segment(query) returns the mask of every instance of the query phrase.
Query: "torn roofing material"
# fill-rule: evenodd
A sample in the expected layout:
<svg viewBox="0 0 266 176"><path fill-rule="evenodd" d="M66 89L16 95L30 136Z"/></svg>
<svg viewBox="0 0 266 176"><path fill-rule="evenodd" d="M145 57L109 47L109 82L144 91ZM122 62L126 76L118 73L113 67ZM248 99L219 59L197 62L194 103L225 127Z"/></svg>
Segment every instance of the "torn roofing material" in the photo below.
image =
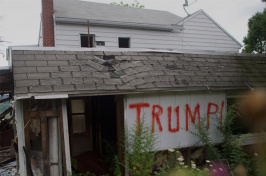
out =
<svg viewBox="0 0 266 176"><path fill-rule="evenodd" d="M119 6L107 4L91 2L74 0L54 0L54 8L55 10L54 15L56 20L63 19L79 19L88 20L107 21L129 23L140 24L169 26L172 24L176 24L183 19L176 15L166 11L153 10L136 8Z"/></svg>
<svg viewBox="0 0 266 176"><path fill-rule="evenodd" d="M38 49L40 50L12 50L13 70L16 96L27 96L61 94L77 95L80 94L113 94L130 93L154 91L175 91L202 90L215 89L219 90L232 89L247 89L250 87L266 87L266 55L212 55L190 54L143 52L120 52L86 51L69 51L59 50L55 51Z"/></svg>

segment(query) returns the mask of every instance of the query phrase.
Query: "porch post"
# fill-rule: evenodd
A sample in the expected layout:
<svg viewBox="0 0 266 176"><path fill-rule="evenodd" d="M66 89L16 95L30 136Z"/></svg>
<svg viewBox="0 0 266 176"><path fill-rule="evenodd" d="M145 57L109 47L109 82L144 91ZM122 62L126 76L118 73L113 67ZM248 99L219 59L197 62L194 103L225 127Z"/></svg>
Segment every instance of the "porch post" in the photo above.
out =
<svg viewBox="0 0 266 176"><path fill-rule="evenodd" d="M22 100L17 100L16 103L16 112L15 110L16 116L15 114L16 120L17 135L18 139L18 145L19 163L19 171L20 175L22 175L26 176L27 174L26 161L26 157L23 148L24 145L25 147L25 141L24 124L23 108L23 104Z"/></svg>
<svg viewBox="0 0 266 176"><path fill-rule="evenodd" d="M71 164L70 149L69 136L68 123L67 108L66 103L66 99L61 99L62 114L61 118L63 119L61 121L60 119L62 126L60 127L62 131L63 129L64 141L64 147L65 163L67 174L67 176L71 176L72 175Z"/></svg>

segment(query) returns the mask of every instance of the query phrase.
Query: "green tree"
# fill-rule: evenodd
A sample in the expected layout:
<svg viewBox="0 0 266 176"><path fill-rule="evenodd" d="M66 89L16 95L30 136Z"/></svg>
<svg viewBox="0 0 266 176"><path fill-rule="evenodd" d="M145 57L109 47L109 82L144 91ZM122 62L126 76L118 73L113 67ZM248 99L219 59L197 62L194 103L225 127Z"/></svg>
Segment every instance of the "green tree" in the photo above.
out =
<svg viewBox="0 0 266 176"><path fill-rule="evenodd" d="M245 44L245 46L242 52L247 53L265 53L266 51L266 9L263 9L265 10L261 13L259 12L257 13L249 19L248 26L249 30L248 31L248 33L246 37L245 36L243 41ZM262 0L265 1L266 1L266 0Z"/></svg>
<svg viewBox="0 0 266 176"><path fill-rule="evenodd" d="M134 0L134 3L130 4L126 4L121 1L120 3L113 2L109 4L115 5L122 6L130 7L139 8L145 8L143 4L142 6L137 0Z"/></svg>

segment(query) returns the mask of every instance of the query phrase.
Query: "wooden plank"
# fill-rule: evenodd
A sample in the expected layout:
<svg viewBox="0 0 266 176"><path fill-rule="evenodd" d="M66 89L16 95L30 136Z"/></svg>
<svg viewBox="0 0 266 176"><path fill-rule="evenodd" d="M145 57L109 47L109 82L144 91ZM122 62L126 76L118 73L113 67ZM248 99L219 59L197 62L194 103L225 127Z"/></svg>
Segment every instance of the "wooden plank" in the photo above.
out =
<svg viewBox="0 0 266 176"><path fill-rule="evenodd" d="M67 112L66 99L61 99L61 108L62 108L61 110L63 122L62 128L63 130L64 139L65 155L66 168L67 172L67 176L71 176L72 174L71 165L70 148L69 137L68 120Z"/></svg>
<svg viewBox="0 0 266 176"><path fill-rule="evenodd" d="M102 133L101 118L101 108L100 97L97 97L97 116L98 134L97 133L98 137L98 149L100 156L102 153Z"/></svg>
<svg viewBox="0 0 266 176"><path fill-rule="evenodd" d="M50 111L35 111L29 112L29 118L44 117L55 117L59 115L58 111L56 110L52 110Z"/></svg>
<svg viewBox="0 0 266 176"><path fill-rule="evenodd" d="M28 123L29 123L29 119L30 121L28 114L29 116L28 110L29 110L28 106L29 108L29 101L27 100L26 99L23 103L24 107L23 105L24 119L24 123L25 139L25 144L27 145L25 145L27 149L31 149L30 140L30 133L29 131L30 127Z"/></svg>
<svg viewBox="0 0 266 176"><path fill-rule="evenodd" d="M60 132L61 144L61 152L63 164L63 168L67 168L66 165L66 160L65 145L64 133L64 129L63 118L62 105L61 101L58 100L57 103L57 105L59 113ZM65 176L66 174L67 176L67 169L65 169L63 171Z"/></svg>
<svg viewBox="0 0 266 176"><path fill-rule="evenodd" d="M12 99L12 97L6 97L8 98L1 99L0 102L1 103L8 101Z"/></svg>
<svg viewBox="0 0 266 176"><path fill-rule="evenodd" d="M41 128L42 142L42 146L43 162L43 175L48 176L50 175L49 160L49 143L48 126L48 121L46 117L41 117Z"/></svg>
<svg viewBox="0 0 266 176"><path fill-rule="evenodd" d="M8 120L8 121L0 130L1 131L7 126L9 125L12 120L13 120L14 116L13 116L9 119Z"/></svg>
<svg viewBox="0 0 266 176"><path fill-rule="evenodd" d="M88 127L90 147L90 151L94 150L93 149L93 130L92 132L93 126L93 121L92 108L92 104L91 97L89 97L88 101L88 105L85 105L88 107L89 111L90 112L86 112L86 119L88 119L88 123L89 123Z"/></svg>
<svg viewBox="0 0 266 176"><path fill-rule="evenodd" d="M122 147L123 143L123 139L124 125L124 99L123 95L120 95L116 96L116 114L117 132L117 143L118 159L120 163L123 163L124 159L124 152ZM124 169L123 167L120 167L120 169ZM124 170L123 171L122 173L124 173Z"/></svg>
<svg viewBox="0 0 266 176"><path fill-rule="evenodd" d="M0 76L0 83L10 83L11 85L12 77L11 75L6 75L4 76Z"/></svg>

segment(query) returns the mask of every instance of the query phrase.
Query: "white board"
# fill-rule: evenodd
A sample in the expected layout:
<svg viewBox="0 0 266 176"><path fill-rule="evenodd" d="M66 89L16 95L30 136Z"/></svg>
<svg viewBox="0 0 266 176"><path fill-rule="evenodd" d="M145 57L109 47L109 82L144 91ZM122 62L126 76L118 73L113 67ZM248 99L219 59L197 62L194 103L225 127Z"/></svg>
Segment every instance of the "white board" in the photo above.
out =
<svg viewBox="0 0 266 176"><path fill-rule="evenodd" d="M150 126L153 130L158 140L156 148L160 150L165 150L171 148L179 148L193 146L198 142L198 139L191 133L196 131L193 121L197 126L200 120L201 127L205 127L202 122L209 123L208 128L210 136L214 143L218 143L222 142L222 138L217 128L219 121L224 119L226 108L226 96L224 91L211 92L211 93L203 91L200 92L177 92L146 94L141 94L127 95L125 103L125 126L130 131L138 124L138 120L144 120L144 124ZM141 112L138 119L137 111Z"/></svg>

